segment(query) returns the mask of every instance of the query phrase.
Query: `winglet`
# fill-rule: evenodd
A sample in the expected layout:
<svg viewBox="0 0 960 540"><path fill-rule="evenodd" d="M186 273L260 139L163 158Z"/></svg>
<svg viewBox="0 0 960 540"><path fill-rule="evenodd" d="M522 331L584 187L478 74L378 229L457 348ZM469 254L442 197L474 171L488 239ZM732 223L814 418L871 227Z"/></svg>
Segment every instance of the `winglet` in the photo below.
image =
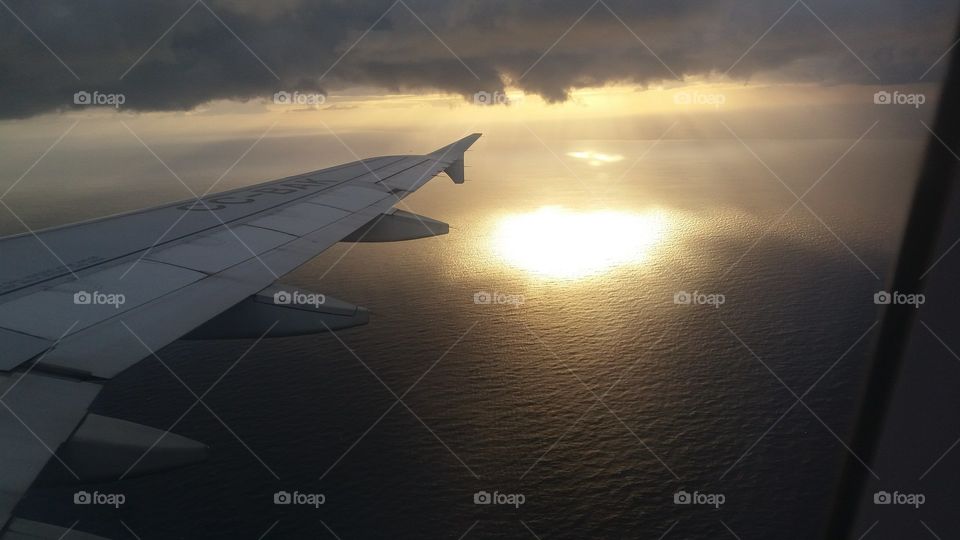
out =
<svg viewBox="0 0 960 540"><path fill-rule="evenodd" d="M480 133L474 133L455 142L438 149L432 152L428 155L437 157L444 160L449 160L452 158L457 158L462 159L464 150L465 151L477 140L483 135Z"/></svg>
<svg viewBox="0 0 960 540"><path fill-rule="evenodd" d="M464 153L482 134L478 133L474 133L451 144L443 147L432 152L429 155L436 158L438 161L449 162L444 171L456 184L461 184L465 182L464 165Z"/></svg>

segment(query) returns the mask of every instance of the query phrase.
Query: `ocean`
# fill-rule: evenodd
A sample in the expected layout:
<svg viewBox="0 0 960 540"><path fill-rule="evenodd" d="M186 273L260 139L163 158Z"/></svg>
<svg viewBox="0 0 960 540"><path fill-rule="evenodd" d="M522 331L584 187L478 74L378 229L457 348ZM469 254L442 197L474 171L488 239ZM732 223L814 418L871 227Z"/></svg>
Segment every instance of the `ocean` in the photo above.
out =
<svg viewBox="0 0 960 540"><path fill-rule="evenodd" d="M209 394L172 431L211 445L209 461L174 471L83 488L126 495L120 509L73 505L74 486L58 485L53 464L20 505L17 515L117 538L812 538L824 525L852 420L879 309L873 302L895 255L923 142L897 139L695 139L636 140L521 137L486 135L467 155L467 183L459 186L439 176L400 207L450 223L449 235L404 243L338 245L281 280L367 307L371 324L331 334L261 340L175 342L157 352L178 377L150 357L108 383L92 411L166 429L196 401L180 380L199 395L230 370ZM134 141L94 153L82 141L66 145L14 188L6 202L34 228L185 198L188 192ZM266 139L215 191L354 159L330 137ZM157 143L158 154L193 187L202 190L253 140ZM399 147L386 133L346 139L361 154L433 150L454 137ZM323 495L323 505L274 505L278 492ZM14 179L33 159L5 163ZM4 215L4 232L20 232L19 223Z"/></svg>

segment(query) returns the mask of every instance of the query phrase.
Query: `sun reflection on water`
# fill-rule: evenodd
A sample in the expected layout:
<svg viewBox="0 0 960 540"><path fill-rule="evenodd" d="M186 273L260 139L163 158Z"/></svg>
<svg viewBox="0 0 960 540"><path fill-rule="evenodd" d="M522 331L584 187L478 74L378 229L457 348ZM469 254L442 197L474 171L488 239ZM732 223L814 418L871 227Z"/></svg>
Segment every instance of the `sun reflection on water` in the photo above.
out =
<svg viewBox="0 0 960 540"><path fill-rule="evenodd" d="M659 210L632 212L608 210L590 211L577 211L551 206L527 213L509 215L501 219L494 231L492 246L499 258L508 265L538 276L561 279L575 279L600 274L618 266L642 263L670 228L667 213Z"/></svg>
<svg viewBox="0 0 960 540"><path fill-rule="evenodd" d="M609 163L617 162L622 160L623 156L619 154L608 154L591 151L576 151L574 152L568 152L567 155L574 158L584 160L589 164L593 166L597 166Z"/></svg>

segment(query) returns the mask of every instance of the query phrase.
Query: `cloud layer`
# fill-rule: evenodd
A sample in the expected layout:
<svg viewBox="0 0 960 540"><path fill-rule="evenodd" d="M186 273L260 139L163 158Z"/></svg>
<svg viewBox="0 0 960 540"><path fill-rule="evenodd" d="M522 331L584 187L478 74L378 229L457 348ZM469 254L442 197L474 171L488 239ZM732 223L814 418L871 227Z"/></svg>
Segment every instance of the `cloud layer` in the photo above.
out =
<svg viewBox="0 0 960 540"><path fill-rule="evenodd" d="M0 118L17 118L73 107L73 94L79 90L125 94L127 110L185 110L215 99L251 99L269 97L278 90L325 91L361 86L393 91L441 91L469 96L480 90L499 91L509 84L553 101L565 100L572 89L614 83L645 84L727 74L735 80L763 79L796 82L890 84L938 79L945 61L926 73L952 43L957 7L946 0L904 1L878 0L782 0L651 1L467 0L455 2L444 0L273 0L269 3L255 0L44 0L7 0L10 10L0 10Z"/></svg>

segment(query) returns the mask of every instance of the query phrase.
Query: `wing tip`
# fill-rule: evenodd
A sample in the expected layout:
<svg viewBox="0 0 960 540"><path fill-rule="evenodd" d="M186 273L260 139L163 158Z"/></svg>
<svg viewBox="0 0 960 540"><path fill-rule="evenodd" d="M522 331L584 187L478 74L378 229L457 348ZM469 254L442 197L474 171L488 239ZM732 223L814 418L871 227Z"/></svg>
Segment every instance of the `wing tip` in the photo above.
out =
<svg viewBox="0 0 960 540"><path fill-rule="evenodd" d="M477 132L466 136L452 143L438 149L430 153L429 155L436 156L451 156L455 159L462 159L462 154L482 136L482 133Z"/></svg>

